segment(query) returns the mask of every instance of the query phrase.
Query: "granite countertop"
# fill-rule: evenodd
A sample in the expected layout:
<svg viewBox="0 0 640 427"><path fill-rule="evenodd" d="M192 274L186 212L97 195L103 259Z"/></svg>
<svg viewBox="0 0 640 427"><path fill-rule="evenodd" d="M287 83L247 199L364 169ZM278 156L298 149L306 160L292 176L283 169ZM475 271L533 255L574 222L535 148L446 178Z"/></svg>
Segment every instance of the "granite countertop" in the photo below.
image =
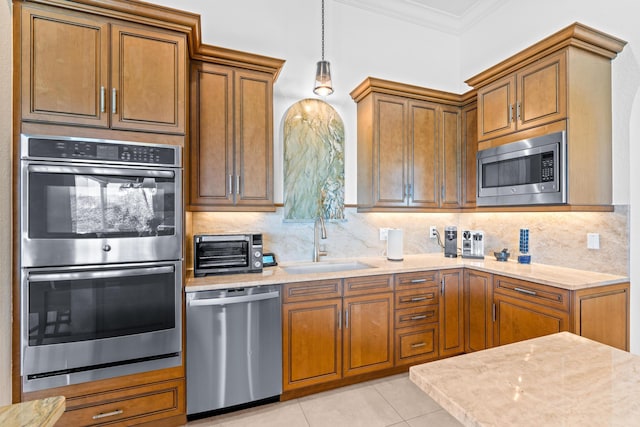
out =
<svg viewBox="0 0 640 427"><path fill-rule="evenodd" d="M19 403L0 407L0 426L7 427L45 427L54 426L57 421L65 410L65 398L61 396L47 398Z"/></svg>
<svg viewBox="0 0 640 427"><path fill-rule="evenodd" d="M447 258L440 254L405 255L404 261L390 261L383 257L376 257L322 260L318 263L356 261L368 264L371 268L336 272L305 274L290 274L284 269L288 266L311 264L312 263L289 263L274 267L266 267L262 273L222 275L216 275L194 278L192 269L188 271L185 290L189 292L238 287L258 286L306 281L375 275L466 267L491 273L553 286L569 290L576 290L605 285L628 282L628 277L532 263L528 265L519 264L515 261L499 262L492 258L487 257L483 260L456 258Z"/></svg>
<svg viewBox="0 0 640 427"><path fill-rule="evenodd" d="M555 334L410 367L410 379L465 426L501 426L514 425L523 426L623 426L637 424L640 419L640 357L618 349L566 332Z"/></svg>

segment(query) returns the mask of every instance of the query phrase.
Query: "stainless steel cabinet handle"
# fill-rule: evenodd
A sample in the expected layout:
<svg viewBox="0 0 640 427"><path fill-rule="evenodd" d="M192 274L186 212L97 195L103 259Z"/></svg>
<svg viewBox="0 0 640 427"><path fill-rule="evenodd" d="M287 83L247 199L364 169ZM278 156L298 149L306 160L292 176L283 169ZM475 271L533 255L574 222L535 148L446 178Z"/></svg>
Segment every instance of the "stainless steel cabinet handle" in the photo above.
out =
<svg viewBox="0 0 640 427"><path fill-rule="evenodd" d="M444 295L445 280L443 277L441 280L441 295Z"/></svg>
<svg viewBox="0 0 640 427"><path fill-rule="evenodd" d="M349 313L348 309L346 310L345 311L345 329L348 329L349 325Z"/></svg>
<svg viewBox="0 0 640 427"><path fill-rule="evenodd" d="M409 282L416 284L414 283L423 283L427 281L427 279L413 279Z"/></svg>
<svg viewBox="0 0 640 427"><path fill-rule="evenodd" d="M234 191L233 190L233 175L230 174L229 177L229 195L232 195Z"/></svg>
<svg viewBox="0 0 640 427"><path fill-rule="evenodd" d="M492 321L495 322L496 320L496 305L494 302L492 305Z"/></svg>
<svg viewBox="0 0 640 427"><path fill-rule="evenodd" d="M236 175L236 194L239 195L240 193L240 176L238 175Z"/></svg>
<svg viewBox="0 0 640 427"><path fill-rule="evenodd" d="M412 302L416 302L423 301L427 299L427 297L412 297L410 301Z"/></svg>
<svg viewBox="0 0 640 427"><path fill-rule="evenodd" d="M537 293L534 291L517 287L513 289L518 292L533 296L537 296Z"/></svg>
<svg viewBox="0 0 640 427"><path fill-rule="evenodd" d="M413 198L412 190L412 186L413 185L409 184L407 186L407 196L408 200L412 200Z"/></svg>
<svg viewBox="0 0 640 427"><path fill-rule="evenodd" d="M412 315L411 320L421 320L426 318L428 316L424 315L415 315L417 316L413 316Z"/></svg>
<svg viewBox="0 0 640 427"><path fill-rule="evenodd" d="M509 104L508 111L508 123L510 124L512 123L514 119L513 118L513 104Z"/></svg>
<svg viewBox="0 0 640 427"><path fill-rule="evenodd" d="M100 88L100 112L104 113L105 111L105 96L106 96L105 92L105 88L106 87L102 86Z"/></svg>
<svg viewBox="0 0 640 427"><path fill-rule="evenodd" d="M232 297L201 299L195 299L192 297L187 296L187 303L189 307L204 306L221 306L239 303L259 301L269 299L278 298L280 294L278 291L274 291L265 293Z"/></svg>
<svg viewBox="0 0 640 427"><path fill-rule="evenodd" d="M101 413L93 416L92 418L95 420L118 415L123 414L124 411L119 409L109 412Z"/></svg>
<svg viewBox="0 0 640 427"><path fill-rule="evenodd" d="M116 114L117 111L116 106L117 95L116 94L116 88L112 88L112 113L115 114Z"/></svg>
<svg viewBox="0 0 640 427"><path fill-rule="evenodd" d="M517 110L516 114L517 120L521 120L521 104L519 101L517 104L516 110Z"/></svg>
<svg viewBox="0 0 640 427"><path fill-rule="evenodd" d="M411 347L414 348L418 348L423 347L427 344L423 342L420 343L412 344Z"/></svg>
<svg viewBox="0 0 640 427"><path fill-rule="evenodd" d="M338 329L340 330L342 327L342 312L340 309L338 312Z"/></svg>

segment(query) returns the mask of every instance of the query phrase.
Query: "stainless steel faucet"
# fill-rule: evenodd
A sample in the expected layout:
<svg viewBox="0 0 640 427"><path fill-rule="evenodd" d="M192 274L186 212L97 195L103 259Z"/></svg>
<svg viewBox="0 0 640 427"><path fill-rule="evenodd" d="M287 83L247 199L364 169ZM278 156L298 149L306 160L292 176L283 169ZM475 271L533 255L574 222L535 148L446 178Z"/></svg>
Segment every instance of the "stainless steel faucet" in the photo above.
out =
<svg viewBox="0 0 640 427"><path fill-rule="evenodd" d="M321 255L322 256L327 256L327 251L321 251L319 245L319 232L318 225L319 223L321 228L320 231L321 233L320 238L325 239L327 238L324 218L320 216L315 219L314 225L314 245L313 258L313 262L318 262Z"/></svg>

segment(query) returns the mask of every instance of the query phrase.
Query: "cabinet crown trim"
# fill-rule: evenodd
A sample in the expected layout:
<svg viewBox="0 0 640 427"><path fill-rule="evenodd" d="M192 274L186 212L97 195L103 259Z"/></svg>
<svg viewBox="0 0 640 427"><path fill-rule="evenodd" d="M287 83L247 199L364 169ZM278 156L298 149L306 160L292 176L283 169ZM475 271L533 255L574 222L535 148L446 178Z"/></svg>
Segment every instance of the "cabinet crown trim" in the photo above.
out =
<svg viewBox="0 0 640 427"><path fill-rule="evenodd" d="M474 89L463 94L459 94L433 89L402 83L371 77L367 77L354 89L349 93L353 100L357 103L372 92L378 93L401 96L426 101L450 105L458 107L474 101L476 94Z"/></svg>
<svg viewBox="0 0 640 427"><path fill-rule="evenodd" d="M465 83L476 89L486 85L509 73L542 57L566 47L572 46L613 60L628 42L577 22L576 22L547 37L528 48L508 58L494 66L466 80Z"/></svg>

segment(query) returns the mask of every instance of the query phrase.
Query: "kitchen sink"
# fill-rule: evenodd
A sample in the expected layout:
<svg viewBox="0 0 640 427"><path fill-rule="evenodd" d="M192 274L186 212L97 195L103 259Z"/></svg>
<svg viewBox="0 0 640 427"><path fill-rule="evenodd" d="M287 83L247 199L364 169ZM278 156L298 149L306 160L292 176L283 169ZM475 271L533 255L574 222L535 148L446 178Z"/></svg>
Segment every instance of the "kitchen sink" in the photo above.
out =
<svg viewBox="0 0 640 427"><path fill-rule="evenodd" d="M351 262L322 262L307 264L294 265L282 268L289 274L307 274L320 273L335 272L357 270L373 268L377 268L368 264L356 261Z"/></svg>

